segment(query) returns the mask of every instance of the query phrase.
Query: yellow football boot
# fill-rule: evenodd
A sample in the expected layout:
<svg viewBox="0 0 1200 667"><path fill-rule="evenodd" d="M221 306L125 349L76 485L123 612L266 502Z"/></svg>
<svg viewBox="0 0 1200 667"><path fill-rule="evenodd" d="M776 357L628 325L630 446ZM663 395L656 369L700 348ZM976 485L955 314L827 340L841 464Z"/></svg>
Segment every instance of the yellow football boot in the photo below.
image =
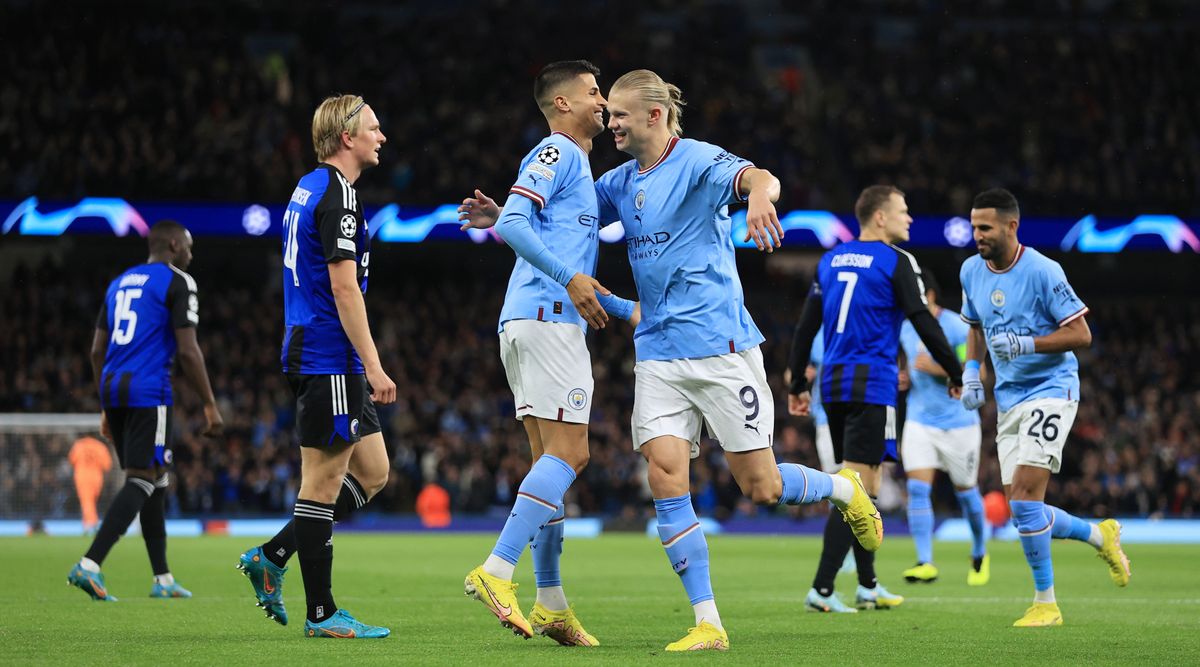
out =
<svg viewBox="0 0 1200 667"><path fill-rule="evenodd" d="M910 583L933 583L939 577L939 570L931 563L919 563L913 567L903 571L902 576Z"/></svg>
<svg viewBox="0 0 1200 667"><path fill-rule="evenodd" d="M1097 555L1108 564L1110 576L1115 584L1120 587L1124 587L1128 585L1131 575L1130 561L1123 551L1120 543L1121 527L1120 523L1114 519L1107 519L1099 523L1098 527L1103 537L1103 545Z"/></svg>
<svg viewBox="0 0 1200 667"><path fill-rule="evenodd" d="M986 554L982 558L979 570L976 571L973 564L969 567L967 577L967 582L969 586L982 586L987 584L990 579L990 555Z"/></svg>
<svg viewBox="0 0 1200 667"><path fill-rule="evenodd" d="M878 550L882 542L884 529L881 516L862 484L858 473L848 468L844 468L835 474L851 481L854 486L854 493L852 499L843 507L838 507L855 536L864 549L873 552Z"/></svg>
<svg viewBox="0 0 1200 667"><path fill-rule="evenodd" d="M1063 618L1058 606L1055 602L1045 603L1034 602L1022 618L1013 623L1013 627L1038 627L1059 626L1063 624Z"/></svg>
<svg viewBox="0 0 1200 667"><path fill-rule="evenodd" d="M535 603L530 615L529 619L533 632L551 639L564 646L586 646L591 647L600 645L598 640L584 629L581 623L576 616L572 608L560 611L549 610L539 603Z"/></svg>
<svg viewBox="0 0 1200 667"><path fill-rule="evenodd" d="M509 629L515 634L526 639L532 637L533 631L529 623L521 613L516 595L517 584L487 574L480 565L469 572L464 581L464 591L466 595L482 602L499 620L502 626Z"/></svg>
<svg viewBox="0 0 1200 667"><path fill-rule="evenodd" d="M728 650L729 646L728 636L724 629L720 629L705 621L697 626L690 628L686 636L681 639L666 646L665 651L672 652L706 650L714 650L723 651Z"/></svg>

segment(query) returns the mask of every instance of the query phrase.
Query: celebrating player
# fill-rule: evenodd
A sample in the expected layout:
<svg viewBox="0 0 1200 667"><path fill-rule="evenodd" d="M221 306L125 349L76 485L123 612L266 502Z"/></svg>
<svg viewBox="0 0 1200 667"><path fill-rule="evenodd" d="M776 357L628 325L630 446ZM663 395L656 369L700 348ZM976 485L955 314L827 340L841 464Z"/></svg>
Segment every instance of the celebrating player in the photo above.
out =
<svg viewBox="0 0 1200 667"><path fill-rule="evenodd" d="M379 163L379 152L386 140L374 111L359 95L342 95L326 98L313 114L312 135L319 166L300 180L284 213L284 295L285 335L282 350L282 367L297 399L297 430L301 447L301 482L292 519L274 539L241 555L238 565L250 579L260 606L281 625L288 622L281 595L285 562L294 551L299 554L307 604L305 637L380 638L390 635L389 628L366 625L335 604L331 590L333 523L363 505L387 483L389 464L375 405L395 402L396 384L384 373L368 324L364 298L368 283L370 238L353 184L365 170Z"/></svg>
<svg viewBox="0 0 1200 667"><path fill-rule="evenodd" d="M795 332L790 358L789 413L802 417L811 411L811 398L803 370L818 328L824 333L825 349L819 382L837 461L861 477L869 494L877 494L887 439L894 438L896 396L898 388L897 346L901 322L907 316L934 359L948 372L951 395L958 397L961 367L926 304L917 260L894 244L908 240L911 221L902 191L890 186L874 185L863 190L854 207L861 231L858 239L839 245L823 255ZM831 512L827 521L820 564L805 604L811 611L852 611L834 595L834 580L854 538L838 515ZM872 550L855 551L860 580L855 605L862 608L895 606L903 601L875 582Z"/></svg>
<svg viewBox="0 0 1200 667"><path fill-rule="evenodd" d="M1044 502L1050 474L1059 470L1064 446L1078 409L1079 393L1078 363L1073 351L1090 346L1091 334L1085 318L1088 309L1074 292L1059 264L1017 241L1020 211L1016 198L1007 190L996 188L980 193L974 201L970 219L979 254L964 261L960 274L963 291L962 319L970 325L962 403L970 411L984 404L985 396L979 373L985 351L990 351L996 372L995 395L998 407L997 447L1002 479L1035 583L1034 602L1014 627L1061 626L1063 619L1055 598L1050 542L1052 537L1086 541L1098 550L1117 586L1127 586L1132 571L1120 544L1120 524L1111 518L1094 525Z"/></svg>
<svg viewBox="0 0 1200 667"><path fill-rule="evenodd" d="M503 626L526 639L536 632L568 646L597 646L598 640L585 630L565 598L559 569L564 517L563 496L589 459L588 428L594 384L585 336L586 325L604 328L608 311L637 325L637 311L634 303L613 296L593 278L598 256L598 224L595 186L588 158L594 136L603 131L606 102L595 79L600 70L585 59L548 64L535 78L534 97L552 132L525 155L495 231L518 253L499 320L501 359L515 399L516 415L528 434L534 464L520 485L515 503L496 544L484 563L467 573L464 592L485 604ZM533 554L537 596L528 620L521 612L512 579L515 567L527 543ZM478 191L460 207L466 227L489 227L496 211L493 202Z"/></svg>
<svg viewBox="0 0 1200 667"><path fill-rule="evenodd" d="M97 320L91 354L93 371L102 404L101 434L114 441L120 464L126 474L126 483L113 500L87 553L70 571L67 581L88 593L94 600L117 601L107 590L100 567L112 547L139 513L142 533L154 574L151 598L188 598L192 594L176 582L167 564L164 508L171 454L173 396L170 370L177 351L185 375L203 402L206 425L202 435L219 436L223 426L195 333L200 319L196 282L185 270L191 262L193 241L189 232L177 222L165 220L154 224L148 236L150 255L146 263L127 270L110 283Z"/></svg>
<svg viewBox="0 0 1200 667"><path fill-rule="evenodd" d="M772 174L714 145L681 137L682 96L680 90L649 70L635 70L616 80L609 94L610 125L617 148L635 158L603 175L596 183L601 222L620 219L625 226L627 250L640 298L642 319L635 333L636 382L632 424L633 444L649 462L649 477L663 546L692 603L696 624L683 638L667 646L668 651L727 649L730 643L716 607L710 581L708 547L690 499L689 460L698 454L703 424L724 448L730 470L743 492L759 505L798 504L832 499L868 549L878 548L883 528L876 510L852 470L834 476L795 464L776 464L773 455L774 404L758 346L764 339L746 309L736 264L727 205L748 201L747 236L761 250L773 251L783 234L773 207L781 186Z"/></svg>
<svg viewBox="0 0 1200 667"><path fill-rule="evenodd" d="M956 495L973 537L972 562L967 578L968 585L985 585L990 577L989 559L987 555L983 503L977 485L981 440L980 420L976 410L966 410L959 401L948 396L946 390L947 373L930 355L911 323L905 321L900 332L900 343L908 361L911 384L907 399L907 412L901 440L902 462L907 475L909 528L916 546L917 564L902 573L909 582L934 582L939 574L933 562L932 532L934 518L931 501L931 491L936 469L947 472L956 490ZM956 313L939 306L940 288L933 273L926 269L922 274L929 310L942 329L960 361L965 361L968 328Z"/></svg>

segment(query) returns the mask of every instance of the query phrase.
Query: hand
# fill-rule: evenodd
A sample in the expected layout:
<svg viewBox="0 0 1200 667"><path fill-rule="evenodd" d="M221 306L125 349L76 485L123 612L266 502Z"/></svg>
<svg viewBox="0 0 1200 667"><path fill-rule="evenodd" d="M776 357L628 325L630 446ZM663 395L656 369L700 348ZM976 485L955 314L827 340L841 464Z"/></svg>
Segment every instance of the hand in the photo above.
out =
<svg viewBox="0 0 1200 667"><path fill-rule="evenodd" d="M640 323L642 314L641 313L640 301L636 301L633 312L631 316L628 321L632 327L636 328Z"/></svg>
<svg viewBox="0 0 1200 667"><path fill-rule="evenodd" d="M757 248L771 253L775 248L780 247L782 238L784 234L774 205L765 193L756 190L750 192L747 216L747 233L743 242L753 239Z"/></svg>
<svg viewBox="0 0 1200 667"><path fill-rule="evenodd" d="M955 385L949 385L948 388L948 393L949 397L955 400L959 400L962 399L964 387Z"/></svg>
<svg viewBox="0 0 1200 667"><path fill-rule="evenodd" d="M611 295L610 291L593 278L583 273L576 273L566 287L570 298L579 313L592 328L603 329L608 319L608 315L601 305L596 297L596 291L606 296Z"/></svg>
<svg viewBox="0 0 1200 667"><path fill-rule="evenodd" d="M396 399L397 388L395 384L382 369L381 366L368 367L365 371L366 377L371 392L370 396L373 402L377 404L388 404L393 403Z"/></svg>
<svg viewBox="0 0 1200 667"><path fill-rule="evenodd" d="M105 412L101 411L100 428L100 432L103 437L110 441L113 441L113 435Z"/></svg>
<svg viewBox="0 0 1200 667"><path fill-rule="evenodd" d="M1024 336L1009 332L997 334L990 339L989 346L994 357L1004 361L1011 361L1019 356L1034 353L1034 338L1030 336Z"/></svg>
<svg viewBox="0 0 1200 667"><path fill-rule="evenodd" d="M958 391L963 407L968 410L975 410L981 407L986 401L984 387L980 379L979 363L975 361L968 361L962 375L963 384L961 388L951 385L948 391L952 397Z"/></svg>
<svg viewBox="0 0 1200 667"><path fill-rule="evenodd" d="M223 432L224 422L217 406L214 402L213 404L204 405L204 413L206 421L206 427L201 431L201 435L212 438L219 437Z"/></svg>
<svg viewBox="0 0 1200 667"><path fill-rule="evenodd" d="M494 226L500 215L501 210L494 200L488 197L476 188L474 198L466 198L458 209L459 220L465 222L459 229L464 231L471 228L478 229L488 229Z"/></svg>
<svg viewBox="0 0 1200 667"><path fill-rule="evenodd" d="M798 395L792 394L788 394L788 409L790 415L797 416L807 416L810 414L811 402L811 394L808 390Z"/></svg>

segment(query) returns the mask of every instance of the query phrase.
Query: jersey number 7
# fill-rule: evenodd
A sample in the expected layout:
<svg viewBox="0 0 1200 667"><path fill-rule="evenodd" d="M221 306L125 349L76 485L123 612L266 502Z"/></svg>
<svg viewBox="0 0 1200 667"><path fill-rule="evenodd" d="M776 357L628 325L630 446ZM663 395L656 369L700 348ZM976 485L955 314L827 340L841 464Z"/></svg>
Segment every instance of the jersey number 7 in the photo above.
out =
<svg viewBox="0 0 1200 667"><path fill-rule="evenodd" d="M846 321L853 295L858 279L858 273L843 271L837 273L836 277L838 281L847 283L845 290L843 292L836 329L836 333L843 333L845 328Z"/></svg>

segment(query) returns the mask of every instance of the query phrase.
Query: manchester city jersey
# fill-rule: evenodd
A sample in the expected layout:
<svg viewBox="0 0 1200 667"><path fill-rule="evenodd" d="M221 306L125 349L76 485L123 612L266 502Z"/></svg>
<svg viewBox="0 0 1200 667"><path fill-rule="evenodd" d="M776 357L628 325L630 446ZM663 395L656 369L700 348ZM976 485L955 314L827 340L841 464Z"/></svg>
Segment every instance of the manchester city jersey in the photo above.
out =
<svg viewBox="0 0 1200 667"><path fill-rule="evenodd" d="M109 341L100 380L100 404L106 408L172 405L171 368L177 347L175 329L197 326L199 321L196 282L190 275L167 263L149 263L130 268L110 283L95 328L109 332Z"/></svg>
<svg viewBox="0 0 1200 667"><path fill-rule="evenodd" d="M945 378L934 376L915 369L917 355L929 353L911 323L905 320L900 331L900 342L907 358L911 385L907 398L907 419L930 427L947 430L976 424L980 421L977 410L965 410L960 400L949 397ZM960 319L958 314L942 308L937 320L960 361L965 360L967 336L970 328Z"/></svg>
<svg viewBox="0 0 1200 667"><path fill-rule="evenodd" d="M533 202L536 212L530 219L531 227L548 250L575 273L594 275L598 257L598 223L595 184L586 152L570 135L556 131L541 141L522 160L516 181L510 190L510 196L525 197ZM507 289L500 317L500 331L507 321L525 319L571 323L586 329L585 322L572 303L565 287L518 255Z"/></svg>
<svg viewBox="0 0 1200 667"><path fill-rule="evenodd" d="M738 193L743 174L754 165L716 146L699 141L672 137L657 162L641 170L634 159L604 174L595 184L601 223L621 219L625 229L627 250L641 305L641 321L634 333L637 360L664 360L713 356L750 349L765 340L745 307L742 286L737 271L728 205L742 200Z"/></svg>
<svg viewBox="0 0 1200 667"><path fill-rule="evenodd" d="M821 396L818 382L811 387L811 396L810 411L816 425L820 426L828 423L828 419L821 400ZM813 341L811 350L809 363L814 367L819 375L824 353L824 340L823 333L819 331Z"/></svg>
<svg viewBox="0 0 1200 667"><path fill-rule="evenodd" d="M1033 249L1019 245L1013 263L1002 271L993 270L978 254L963 262L960 274L963 291L962 319L968 323L981 325L987 340L997 334L1008 332L1036 337L1047 335L1087 313L1088 309L1076 295L1060 265ZM999 408L1006 412L1020 403L1039 398L1079 399L1078 364L1074 352L1059 353L1022 355L1008 362L992 357L996 375L995 395Z"/></svg>
<svg viewBox="0 0 1200 667"><path fill-rule="evenodd" d="M281 358L283 371L289 373L320 375L329 374L363 374L365 368L342 326L332 292L328 264L343 260L356 262L360 289L366 294L369 259L369 236L355 189L334 166L323 164L300 179L285 212L283 229L284 249L283 277L285 332Z"/></svg>

